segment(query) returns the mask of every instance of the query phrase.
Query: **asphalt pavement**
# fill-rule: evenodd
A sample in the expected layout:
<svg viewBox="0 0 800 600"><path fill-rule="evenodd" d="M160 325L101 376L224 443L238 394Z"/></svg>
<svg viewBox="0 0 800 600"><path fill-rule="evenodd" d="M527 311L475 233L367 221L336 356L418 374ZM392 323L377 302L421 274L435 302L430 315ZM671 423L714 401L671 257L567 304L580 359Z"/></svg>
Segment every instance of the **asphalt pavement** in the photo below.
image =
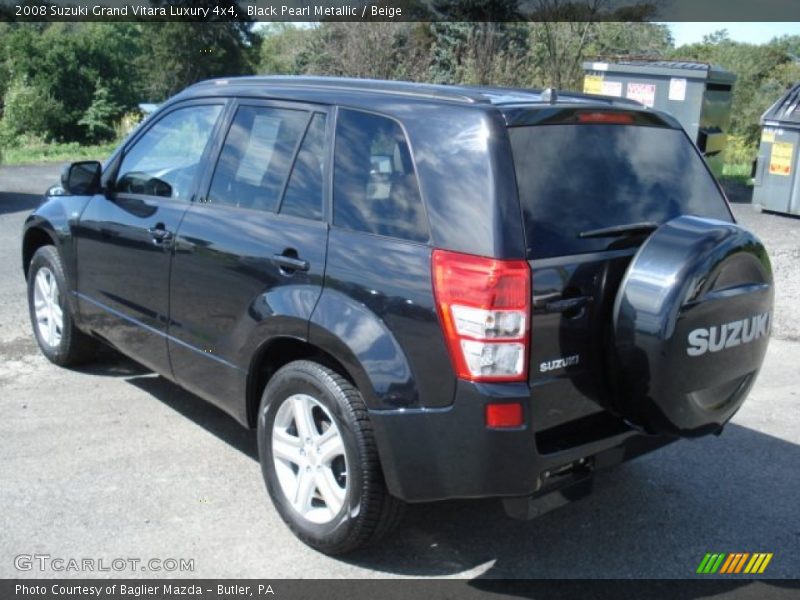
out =
<svg viewBox="0 0 800 600"><path fill-rule="evenodd" d="M0 577L61 577L65 576L323 578L450 577L466 578L691 577L706 552L769 552L775 554L763 576L788 578L800 576L800 391L800 220L754 213L748 205L734 205L738 219L765 239L773 261L777 284L776 316L767 362L749 399L721 436L679 442L599 476L592 496L527 523L506 518L498 501L457 501L410 507L401 528L381 545L344 558L329 558L302 545L284 525L267 499L257 459L255 437L217 409L111 351L90 367L68 370L49 364L38 351L30 333L20 258L20 226L46 187L57 179L60 165L0 168L0 481ZM94 559L95 568L119 559L162 560L162 571L77 572L44 569L18 570L20 555L48 555L52 558ZM166 559L193 560L193 570L163 571Z"/></svg>

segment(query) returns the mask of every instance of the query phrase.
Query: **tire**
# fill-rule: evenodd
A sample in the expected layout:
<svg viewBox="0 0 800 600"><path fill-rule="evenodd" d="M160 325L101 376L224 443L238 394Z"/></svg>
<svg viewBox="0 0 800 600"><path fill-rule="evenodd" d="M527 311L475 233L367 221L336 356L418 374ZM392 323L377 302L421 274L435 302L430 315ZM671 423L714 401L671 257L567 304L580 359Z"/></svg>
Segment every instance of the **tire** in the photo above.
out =
<svg viewBox="0 0 800 600"><path fill-rule="evenodd" d="M75 366L89 361L95 354L97 343L90 337L76 328L65 295L67 289L62 260L55 246L43 246L36 251L30 263L27 280L29 313L34 336L42 352L48 360L60 366ZM59 312L61 323L58 323Z"/></svg>
<svg viewBox="0 0 800 600"><path fill-rule="evenodd" d="M270 380L262 396L258 417L258 448L262 471L269 494L280 516L297 537L312 548L331 555L346 553L378 540L390 532L401 520L404 503L390 495L386 488L366 407L358 390L335 371L314 362L302 360L283 366ZM311 444L303 432L311 431ZM341 449L334 440L338 432Z"/></svg>
<svg viewBox="0 0 800 600"><path fill-rule="evenodd" d="M767 350L772 319L774 290L771 266L766 249L754 234L733 223L682 215L660 226L640 247L628 267L615 301L613 317L615 352L608 353L617 360L611 371L616 379L617 413L652 433L681 437L695 437L720 432L744 402L762 366Z"/></svg>

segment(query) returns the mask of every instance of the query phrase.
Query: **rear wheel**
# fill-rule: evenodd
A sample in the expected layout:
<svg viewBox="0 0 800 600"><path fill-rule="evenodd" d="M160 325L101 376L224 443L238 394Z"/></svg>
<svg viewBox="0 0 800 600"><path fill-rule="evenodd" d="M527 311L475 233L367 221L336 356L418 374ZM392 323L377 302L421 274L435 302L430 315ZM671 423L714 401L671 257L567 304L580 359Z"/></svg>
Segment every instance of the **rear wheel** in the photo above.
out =
<svg viewBox="0 0 800 600"><path fill-rule="evenodd" d="M73 366L88 361L94 356L97 346L93 339L76 328L65 295L67 289L62 262L57 250L52 246L43 246L36 251L30 263L28 274L28 297L30 318L35 337L42 352L51 362L61 366Z"/></svg>
<svg viewBox="0 0 800 600"><path fill-rule="evenodd" d="M358 390L333 370L311 361L296 361L282 368L272 377L263 394L258 419L258 440L260 461L268 491L280 515L299 539L318 550L330 554L341 554L377 540L395 527L401 518L403 503L389 494L383 479L373 433L365 405Z"/></svg>

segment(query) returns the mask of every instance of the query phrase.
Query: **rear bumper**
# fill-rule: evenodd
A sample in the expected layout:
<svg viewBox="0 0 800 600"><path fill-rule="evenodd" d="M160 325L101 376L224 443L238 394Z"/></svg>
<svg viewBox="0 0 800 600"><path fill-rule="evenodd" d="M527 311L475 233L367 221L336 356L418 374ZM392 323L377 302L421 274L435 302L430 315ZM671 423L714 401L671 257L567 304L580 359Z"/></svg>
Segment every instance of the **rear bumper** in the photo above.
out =
<svg viewBox="0 0 800 600"><path fill-rule="evenodd" d="M675 438L642 435L607 413L598 413L555 431L537 433L532 423L530 390L526 384L485 385L459 381L455 402L445 409L406 409L370 412L384 474L390 493L408 502L421 502L460 498L508 497L547 493L562 477L589 474L594 470L615 465L665 445ZM485 407L488 402L521 402L525 410L525 425L518 429L488 429L485 424Z"/></svg>

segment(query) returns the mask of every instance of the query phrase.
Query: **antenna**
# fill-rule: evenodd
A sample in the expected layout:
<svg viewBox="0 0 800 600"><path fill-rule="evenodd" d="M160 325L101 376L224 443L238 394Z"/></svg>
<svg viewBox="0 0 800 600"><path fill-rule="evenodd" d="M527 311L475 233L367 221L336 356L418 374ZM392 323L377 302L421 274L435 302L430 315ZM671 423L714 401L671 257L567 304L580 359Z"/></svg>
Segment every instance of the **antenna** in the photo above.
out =
<svg viewBox="0 0 800 600"><path fill-rule="evenodd" d="M553 88L546 88L541 95L541 100L548 102L552 105L556 103L558 99L557 89Z"/></svg>

